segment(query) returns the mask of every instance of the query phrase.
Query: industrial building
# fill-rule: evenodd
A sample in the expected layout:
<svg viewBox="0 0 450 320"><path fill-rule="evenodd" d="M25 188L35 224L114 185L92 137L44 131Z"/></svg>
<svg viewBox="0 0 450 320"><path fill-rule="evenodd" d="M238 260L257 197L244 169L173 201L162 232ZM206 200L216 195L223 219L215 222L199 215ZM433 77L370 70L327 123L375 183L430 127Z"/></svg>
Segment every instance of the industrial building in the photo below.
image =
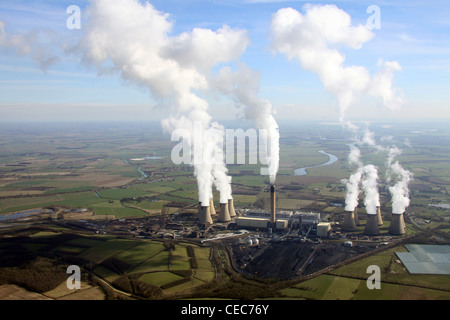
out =
<svg viewBox="0 0 450 320"><path fill-rule="evenodd" d="M267 230L273 227L272 223L271 223L270 219L262 217L241 217L237 218L236 222L239 228L243 228L262 229ZM282 219L278 219L275 223L275 229L278 230L284 230L288 229L289 225L289 220Z"/></svg>
<svg viewBox="0 0 450 320"><path fill-rule="evenodd" d="M326 223L322 222L322 223L317 224L317 236L320 237L329 237L331 232L331 223Z"/></svg>

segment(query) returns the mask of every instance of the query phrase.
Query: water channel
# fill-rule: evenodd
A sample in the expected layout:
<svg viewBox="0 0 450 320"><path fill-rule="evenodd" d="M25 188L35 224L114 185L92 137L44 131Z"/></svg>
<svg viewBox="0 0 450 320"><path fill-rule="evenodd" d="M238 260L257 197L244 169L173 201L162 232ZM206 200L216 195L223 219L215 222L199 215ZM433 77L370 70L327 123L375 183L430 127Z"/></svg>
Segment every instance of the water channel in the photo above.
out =
<svg viewBox="0 0 450 320"><path fill-rule="evenodd" d="M337 156L333 155L322 150L320 151L318 151L318 152L328 156L329 158L329 160L325 163L318 165L311 166L307 167L300 168L295 170L294 173L295 176L303 176L308 174L307 169L313 168L326 166L331 165L338 161L339 160Z"/></svg>

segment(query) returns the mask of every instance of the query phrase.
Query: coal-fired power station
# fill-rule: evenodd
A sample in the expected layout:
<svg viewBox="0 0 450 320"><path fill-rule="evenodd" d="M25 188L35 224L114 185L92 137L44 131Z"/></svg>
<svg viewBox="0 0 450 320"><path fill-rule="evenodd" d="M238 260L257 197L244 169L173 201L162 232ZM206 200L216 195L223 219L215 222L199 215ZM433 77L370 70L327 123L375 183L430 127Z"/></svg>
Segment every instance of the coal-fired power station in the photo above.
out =
<svg viewBox="0 0 450 320"><path fill-rule="evenodd" d="M333 236L333 224L320 221L320 213L316 214L299 211L281 210L277 212L277 194L278 188L275 184L271 183L266 188L269 192L270 202L264 210L257 210L244 208L240 210L238 215L235 209L233 198L230 196L228 200L221 199L218 207L215 207L213 196L207 201L199 202L198 209L196 216L201 226L203 225L208 232L215 232L213 230L223 230L224 226L217 225L217 228L208 228L215 223L233 224L225 226L227 229L234 230L234 228L250 229L260 231L264 230L270 234L281 233L287 230L294 230L293 234L306 237L311 236L326 237L341 236L339 231L357 233L352 235L352 239L356 239L361 235L372 236L377 237L383 234L381 228L384 224L380 203L376 206L376 210L370 210L366 209L365 217L358 213L359 208L358 203L352 210L350 206L345 209L343 221L340 224L340 228ZM406 233L406 227L404 219L404 214L392 214L392 218L388 234L401 236ZM363 221L360 225L360 217ZM362 224L364 228L360 227Z"/></svg>

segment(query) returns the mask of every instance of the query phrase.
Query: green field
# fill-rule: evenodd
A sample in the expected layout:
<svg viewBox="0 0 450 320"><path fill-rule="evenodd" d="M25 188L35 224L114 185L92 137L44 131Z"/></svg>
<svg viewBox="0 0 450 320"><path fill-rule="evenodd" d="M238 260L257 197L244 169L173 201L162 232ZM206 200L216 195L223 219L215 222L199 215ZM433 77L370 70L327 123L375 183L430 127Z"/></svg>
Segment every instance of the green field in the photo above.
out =
<svg viewBox="0 0 450 320"><path fill-rule="evenodd" d="M150 124L75 124L69 127L55 124L44 126L33 124L26 128L20 126L6 125L0 129L2 148L0 167L0 214L50 206L91 209L98 216L113 216L117 218L138 217L161 214L172 202L194 204L198 201L198 189L192 166L174 166L169 156L174 143L162 132L160 124ZM348 143L352 142L351 134L339 126L333 126L307 122L295 125L281 124L280 170L277 179L279 190L277 198L282 209L304 209L333 214L341 212L328 203L344 201L346 191L342 179L348 178L355 168L348 164ZM450 168L447 163L450 156L450 132L445 126L433 124L403 124L387 127L382 124L372 124L371 129L378 140L387 136L392 137L390 143L399 147L404 152L397 158L404 168L414 173L414 179L410 185L411 203L409 209L415 217L433 220L423 228L440 228L446 232L450 229L449 210L428 206L434 204L448 203L450 186ZM238 207L258 206L267 208L267 191L268 177L260 175L261 164L228 165L229 174L232 178L233 196ZM391 212L391 199L386 182L386 154L365 146L361 146L361 159L365 164L370 163L379 167L380 193L384 212ZM307 176L293 176L294 170L301 167L318 165L327 161L328 157L318 152L322 150L334 154L340 159L333 165L308 169ZM145 157L154 153L164 159L132 161L129 159ZM148 174L146 178L138 171L139 167ZM217 200L218 192L213 190Z"/></svg>
<svg viewBox="0 0 450 320"><path fill-rule="evenodd" d="M113 286L117 285L124 290L121 286L125 277L130 277L137 285L141 282L159 290L164 295L169 295L191 289L214 280L216 274L214 266L209 259L210 253L210 248L182 242L167 242L152 240L135 240L121 239L110 236L97 235L85 236L76 233L72 233L67 229L49 227L43 231L23 229L27 235L25 241L22 237L20 246L13 234L7 237L0 237L0 255L7 255L14 254L19 249L22 256L28 253L40 254L44 252L47 257L54 255L61 261L61 255L85 269L90 270ZM0 284L3 270L0 266Z"/></svg>
<svg viewBox="0 0 450 320"><path fill-rule="evenodd" d="M420 300L424 299L433 300L448 300L450 297L450 284L448 276L428 275L410 275L396 257L394 252L403 252L407 251L403 246L390 249L369 257L342 267L326 274L285 289L281 293L286 297L319 300ZM381 273L381 289L368 289L366 281L371 274L366 273L367 268L372 265L380 266Z"/></svg>

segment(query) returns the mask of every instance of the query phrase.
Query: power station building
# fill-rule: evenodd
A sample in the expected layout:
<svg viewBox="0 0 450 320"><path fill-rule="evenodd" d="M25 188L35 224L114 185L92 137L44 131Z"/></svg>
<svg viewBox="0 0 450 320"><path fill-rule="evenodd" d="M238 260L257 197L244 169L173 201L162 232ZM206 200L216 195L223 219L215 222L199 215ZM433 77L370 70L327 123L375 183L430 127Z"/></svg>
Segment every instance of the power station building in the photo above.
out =
<svg viewBox="0 0 450 320"><path fill-rule="evenodd" d="M263 229L268 229L273 228L273 226L269 218L261 217L240 217L236 220L238 227L242 228ZM275 223L275 229L278 230L284 230L288 229L289 225L289 220L283 219L277 219Z"/></svg>
<svg viewBox="0 0 450 320"><path fill-rule="evenodd" d="M326 223L322 222L322 223L317 224L317 236L320 237L329 237L331 232L331 223Z"/></svg>
<svg viewBox="0 0 450 320"><path fill-rule="evenodd" d="M296 212L284 210L276 211L276 215L275 230L285 230L289 228L304 230L306 232L311 229L315 230L320 221L320 213L304 212L296 211ZM238 227L245 228L265 229L274 228L271 224L271 218L272 212L267 210L258 211L256 210L250 210L246 212L245 217L240 217L236 220Z"/></svg>

